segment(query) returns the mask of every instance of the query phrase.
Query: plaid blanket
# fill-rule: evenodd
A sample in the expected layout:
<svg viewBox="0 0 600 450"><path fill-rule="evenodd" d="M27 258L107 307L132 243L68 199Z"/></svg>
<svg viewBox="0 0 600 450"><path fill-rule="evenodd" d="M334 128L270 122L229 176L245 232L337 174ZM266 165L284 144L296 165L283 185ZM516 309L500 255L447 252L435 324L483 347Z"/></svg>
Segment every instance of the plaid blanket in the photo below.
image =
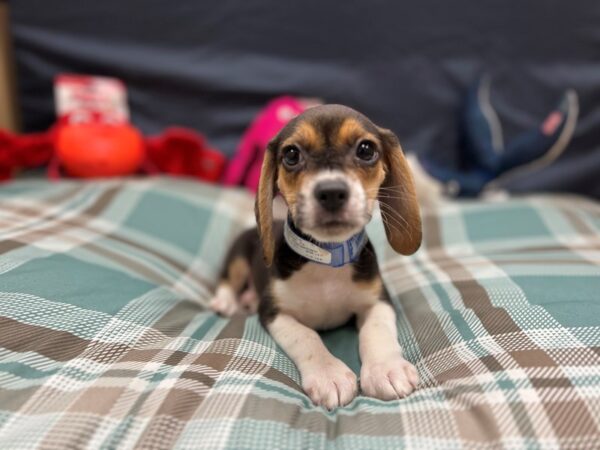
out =
<svg viewBox="0 0 600 450"><path fill-rule="evenodd" d="M331 412L313 406L300 389L298 372L253 316L224 320L205 309L228 243L239 230L253 223L251 199L245 193L161 178L91 183L27 181L13 183L0 188L0 448L204 448L208 449L279 448L421 448L428 449L563 448L600 449L600 205L575 197L533 197L498 203L454 203L424 213L425 243L414 257L398 257L388 248L380 221L369 227L398 316L399 336L407 358L416 364L422 380L419 390L404 400L385 402L360 396L348 406ZM358 372L357 333L347 327L322 334L329 348Z"/></svg>

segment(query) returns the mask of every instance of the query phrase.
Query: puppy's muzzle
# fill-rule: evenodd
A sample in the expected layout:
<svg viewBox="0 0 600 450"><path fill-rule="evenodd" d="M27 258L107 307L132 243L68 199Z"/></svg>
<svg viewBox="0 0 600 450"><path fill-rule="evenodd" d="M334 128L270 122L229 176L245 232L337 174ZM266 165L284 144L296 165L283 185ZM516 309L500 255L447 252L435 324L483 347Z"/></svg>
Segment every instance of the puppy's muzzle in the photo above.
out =
<svg viewBox="0 0 600 450"><path fill-rule="evenodd" d="M338 180L327 180L319 182L314 189L314 195L320 206L327 212L335 213L344 207L348 201L350 194L348 184L343 180L336 179Z"/></svg>

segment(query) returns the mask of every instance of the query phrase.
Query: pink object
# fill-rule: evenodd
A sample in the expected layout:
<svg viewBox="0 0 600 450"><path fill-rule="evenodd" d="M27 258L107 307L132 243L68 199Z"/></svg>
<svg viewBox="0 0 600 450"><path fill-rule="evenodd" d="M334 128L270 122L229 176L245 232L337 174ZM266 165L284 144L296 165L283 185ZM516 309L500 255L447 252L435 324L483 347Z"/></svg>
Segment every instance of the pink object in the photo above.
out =
<svg viewBox="0 0 600 450"><path fill-rule="evenodd" d="M553 111L544 121L542 125L542 133L547 136L554 134L556 130L563 120L563 114L559 111Z"/></svg>
<svg viewBox="0 0 600 450"><path fill-rule="evenodd" d="M282 96L270 101L255 119L243 135L237 150L236 154L227 167L222 182L226 185L243 185L254 192L257 190L264 153L269 142L281 129L285 124L308 108L319 103L313 100L298 99L290 96Z"/></svg>

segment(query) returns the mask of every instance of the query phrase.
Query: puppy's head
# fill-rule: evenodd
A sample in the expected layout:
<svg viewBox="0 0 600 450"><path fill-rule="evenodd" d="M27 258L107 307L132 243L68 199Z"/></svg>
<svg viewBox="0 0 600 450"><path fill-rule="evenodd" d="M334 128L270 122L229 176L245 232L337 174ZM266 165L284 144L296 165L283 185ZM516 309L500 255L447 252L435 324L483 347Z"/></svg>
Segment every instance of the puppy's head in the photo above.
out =
<svg viewBox="0 0 600 450"><path fill-rule="evenodd" d="M256 203L256 216L267 266L272 263L274 248L272 229L272 203L274 195L279 192L283 195L296 226L304 233L321 242L344 241L361 230L370 220L375 202L379 200L388 241L397 252L407 255L416 252L421 242L421 221L411 173L397 138L391 131L379 128L363 115L347 107L339 105L325 105L311 108L288 123L270 143L265 153Z"/></svg>

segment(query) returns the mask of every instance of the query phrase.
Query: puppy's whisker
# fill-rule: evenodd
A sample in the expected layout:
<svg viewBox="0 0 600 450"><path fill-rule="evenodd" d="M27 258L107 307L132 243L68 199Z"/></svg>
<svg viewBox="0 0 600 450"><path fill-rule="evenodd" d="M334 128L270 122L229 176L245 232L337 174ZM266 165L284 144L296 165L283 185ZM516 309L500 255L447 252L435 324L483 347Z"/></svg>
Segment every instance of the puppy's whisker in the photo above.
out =
<svg viewBox="0 0 600 450"><path fill-rule="evenodd" d="M400 193L379 193L377 198L392 199L412 200L416 197L414 197L412 195Z"/></svg>
<svg viewBox="0 0 600 450"><path fill-rule="evenodd" d="M386 211L387 212L391 213L391 215L398 218L408 226L410 226L409 225L405 218L403 217L396 211L391 207L388 205L384 203L380 204L380 206L384 206L383 207Z"/></svg>
<svg viewBox="0 0 600 450"><path fill-rule="evenodd" d="M387 222L388 225L398 231L404 231L408 233L412 238L413 230L405 218L404 218L391 208L387 205L384 206L388 208L381 209L382 215ZM394 223L400 227L394 226ZM393 223L391 222L393 219Z"/></svg>
<svg viewBox="0 0 600 450"><path fill-rule="evenodd" d="M366 189L365 192L369 194L377 193L381 197L394 195L400 197L406 198L408 199L412 199L416 198L416 194L403 190L399 189L395 188L374 188Z"/></svg>
<svg viewBox="0 0 600 450"><path fill-rule="evenodd" d="M399 185L382 186L378 189L388 190L393 189L397 189L399 188L403 190L405 189L405 185L403 184L397 184Z"/></svg>
<svg viewBox="0 0 600 450"><path fill-rule="evenodd" d="M368 189L367 191L371 192L372 191L379 191L380 194L387 194L391 193L396 194L402 194L406 195L410 198L416 198L416 193L411 192L406 190L406 186L399 185L397 186L385 187L381 187L377 189Z"/></svg>
<svg viewBox="0 0 600 450"><path fill-rule="evenodd" d="M400 216L393 214L393 211L389 210L382 209L381 211L383 218L387 221L393 221L399 227L403 230L404 230L408 231L408 227L405 223L406 221L403 222L399 220Z"/></svg>
<svg viewBox="0 0 600 450"><path fill-rule="evenodd" d="M408 195L401 193L381 193L381 192L375 195L379 199L394 199L407 200L411 200L415 198L410 195ZM367 191L367 195L371 195L376 193L368 192Z"/></svg>
<svg viewBox="0 0 600 450"><path fill-rule="evenodd" d="M383 194L379 194L378 198L389 199L395 199L410 200L411 198L410 196L400 195Z"/></svg>
<svg viewBox="0 0 600 450"><path fill-rule="evenodd" d="M388 226L394 226L396 230L406 232L411 238L413 233L412 228L405 223L400 222L401 217L393 215L386 211L385 216Z"/></svg>
<svg viewBox="0 0 600 450"><path fill-rule="evenodd" d="M395 223L391 221L391 217L390 219L382 210L382 216L384 219L388 227L394 231L395 232L401 233L405 231L404 228L399 228L399 227L395 225Z"/></svg>

